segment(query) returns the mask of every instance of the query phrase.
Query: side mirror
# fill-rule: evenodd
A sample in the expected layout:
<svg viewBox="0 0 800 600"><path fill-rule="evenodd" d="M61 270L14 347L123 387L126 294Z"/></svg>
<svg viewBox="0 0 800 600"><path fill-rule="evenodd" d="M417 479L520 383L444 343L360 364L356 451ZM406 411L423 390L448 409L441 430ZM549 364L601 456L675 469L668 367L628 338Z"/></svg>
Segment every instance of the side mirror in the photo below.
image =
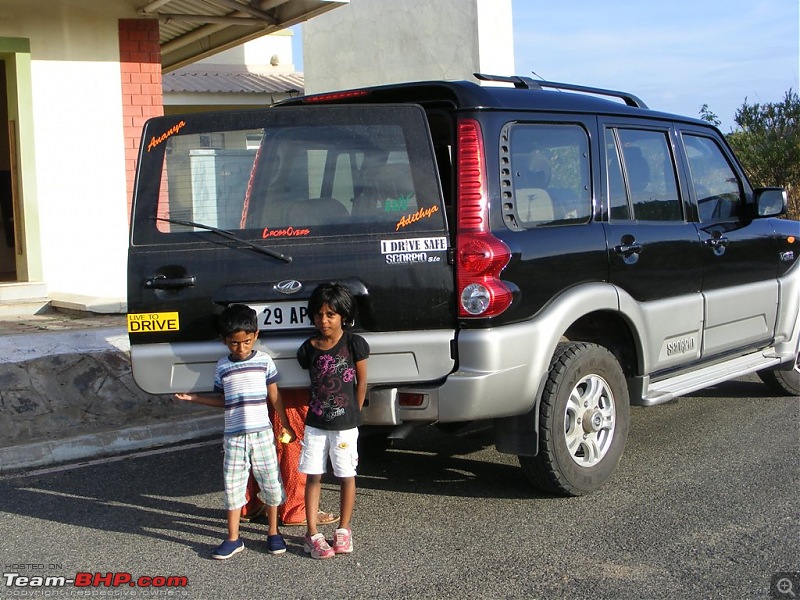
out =
<svg viewBox="0 0 800 600"><path fill-rule="evenodd" d="M754 190L754 201L757 217L773 217L781 215L787 211L788 203L787 193L785 189L772 187L768 188L758 188Z"/></svg>

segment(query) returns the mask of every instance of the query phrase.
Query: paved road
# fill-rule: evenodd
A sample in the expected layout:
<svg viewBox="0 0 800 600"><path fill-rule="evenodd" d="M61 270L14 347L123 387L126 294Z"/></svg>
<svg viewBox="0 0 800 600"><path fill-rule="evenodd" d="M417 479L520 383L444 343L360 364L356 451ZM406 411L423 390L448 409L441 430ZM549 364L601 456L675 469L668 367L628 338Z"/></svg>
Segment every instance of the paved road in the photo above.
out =
<svg viewBox="0 0 800 600"><path fill-rule="evenodd" d="M0 552L5 573L47 577L73 577L77 572L129 574L133 577L186 576L187 588L62 588L7 587L8 574L0 586L0 597L78 597L162 597L262 599L283 598L563 598L575 599L770 598L770 578L779 571L800 571L800 462L800 399L765 397L767 389L754 378L746 378L661 407L632 410L630 442L617 474L604 489L587 497L567 499L537 495L525 487L514 457L495 453L487 430L452 437L426 428L379 457L363 457L354 525L356 553L330 561L313 561L302 553L299 528L283 529L291 548L285 556L266 555L263 525L244 525L243 536L249 549L226 563L209 560L209 551L223 536L220 445L216 441L74 468L0 480ZM335 506L336 486L324 485L324 507ZM800 583L794 578L792 592L800 594Z"/></svg>

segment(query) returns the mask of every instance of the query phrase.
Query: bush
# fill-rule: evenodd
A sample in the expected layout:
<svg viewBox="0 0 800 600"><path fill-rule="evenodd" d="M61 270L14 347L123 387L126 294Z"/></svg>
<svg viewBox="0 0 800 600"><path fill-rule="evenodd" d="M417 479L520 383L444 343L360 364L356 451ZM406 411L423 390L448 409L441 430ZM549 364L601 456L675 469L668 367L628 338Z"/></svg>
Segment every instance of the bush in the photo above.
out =
<svg viewBox="0 0 800 600"><path fill-rule="evenodd" d="M781 103L749 104L746 99L733 118L739 127L726 136L729 143L736 153L752 185L756 187L778 186L787 189L789 200L788 218L800 220L800 97L790 89Z"/></svg>

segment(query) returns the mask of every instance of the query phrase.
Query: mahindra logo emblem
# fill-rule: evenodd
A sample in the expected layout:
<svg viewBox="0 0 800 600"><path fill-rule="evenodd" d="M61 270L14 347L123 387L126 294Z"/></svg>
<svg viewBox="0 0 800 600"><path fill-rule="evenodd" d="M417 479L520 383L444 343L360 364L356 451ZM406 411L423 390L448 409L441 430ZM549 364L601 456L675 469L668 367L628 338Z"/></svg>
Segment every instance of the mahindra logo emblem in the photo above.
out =
<svg viewBox="0 0 800 600"><path fill-rule="evenodd" d="M303 284L296 280L285 280L275 284L274 289L279 292L283 294L289 295L294 294L298 292L303 288Z"/></svg>

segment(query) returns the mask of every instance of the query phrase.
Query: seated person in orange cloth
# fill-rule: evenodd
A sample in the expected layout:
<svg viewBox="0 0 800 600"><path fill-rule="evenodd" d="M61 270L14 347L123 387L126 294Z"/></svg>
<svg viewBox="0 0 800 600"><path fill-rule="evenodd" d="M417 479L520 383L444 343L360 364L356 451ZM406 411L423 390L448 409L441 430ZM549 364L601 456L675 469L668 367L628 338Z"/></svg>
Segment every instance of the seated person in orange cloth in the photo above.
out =
<svg viewBox="0 0 800 600"><path fill-rule="evenodd" d="M308 409L308 389L281 389L281 395L288 419L291 426L298 436L296 440L288 444L277 443L278 462L286 494L286 502L277 509L280 523L285 526L305 526L306 522L304 497L305 493L306 475L298 472L299 460L302 448L300 442L303 436L306 413ZM266 505L257 497L259 489L257 482L251 473L248 481L247 492L247 503L242 509L241 521L251 521L265 514ZM317 522L320 526L338 521L338 516L320 510ZM281 425L276 414L271 410L273 425L280 432Z"/></svg>

